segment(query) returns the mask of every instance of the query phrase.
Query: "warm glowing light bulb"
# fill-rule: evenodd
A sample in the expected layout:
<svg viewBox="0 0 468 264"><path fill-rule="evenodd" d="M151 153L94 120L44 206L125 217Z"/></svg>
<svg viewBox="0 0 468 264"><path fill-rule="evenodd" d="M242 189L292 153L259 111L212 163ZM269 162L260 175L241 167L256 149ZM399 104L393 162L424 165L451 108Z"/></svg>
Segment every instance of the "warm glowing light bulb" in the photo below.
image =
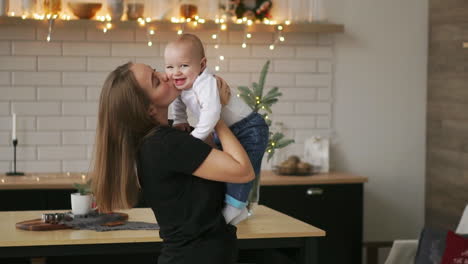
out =
<svg viewBox="0 0 468 264"><path fill-rule="evenodd" d="M212 37L212 39L217 39L217 35L215 34L213 34Z"/></svg>
<svg viewBox="0 0 468 264"><path fill-rule="evenodd" d="M111 29L112 28L112 24L111 23L107 23L106 26L107 29Z"/></svg>
<svg viewBox="0 0 468 264"><path fill-rule="evenodd" d="M284 30L283 29L283 26L281 25L280 25L276 28L280 31Z"/></svg>
<svg viewBox="0 0 468 264"><path fill-rule="evenodd" d="M246 22L247 21L247 17L243 17L242 20L242 21Z"/></svg>
<svg viewBox="0 0 468 264"><path fill-rule="evenodd" d="M106 33L107 33L108 29L107 28L103 28L103 32Z"/></svg>
<svg viewBox="0 0 468 264"><path fill-rule="evenodd" d="M227 29L227 25L226 24L222 24L221 26L221 30L223 30L223 31Z"/></svg>
<svg viewBox="0 0 468 264"><path fill-rule="evenodd" d="M46 42L50 42L51 39L50 36L47 36L46 40L48 41Z"/></svg>
<svg viewBox="0 0 468 264"><path fill-rule="evenodd" d="M274 50L275 48L274 44L271 44L269 47L270 50Z"/></svg>
<svg viewBox="0 0 468 264"><path fill-rule="evenodd" d="M182 30L178 30L177 33L178 35L182 35L183 33L183 31Z"/></svg>
<svg viewBox="0 0 468 264"><path fill-rule="evenodd" d="M219 58L222 62L225 58L223 55L220 55Z"/></svg>
<svg viewBox="0 0 468 264"><path fill-rule="evenodd" d="M250 26L254 23L253 22L252 20L248 20L247 23L248 26Z"/></svg>
<svg viewBox="0 0 468 264"><path fill-rule="evenodd" d="M239 19L236 20L237 25L238 24L240 24L244 21L243 20L239 18Z"/></svg>
<svg viewBox="0 0 468 264"><path fill-rule="evenodd" d="M242 43L242 48L246 48L247 46L247 44L246 43Z"/></svg>
<svg viewBox="0 0 468 264"><path fill-rule="evenodd" d="M195 20L199 20L199 16L197 14L195 17Z"/></svg>
<svg viewBox="0 0 468 264"><path fill-rule="evenodd" d="M251 33L247 33L246 36L249 40L252 36Z"/></svg>
<svg viewBox="0 0 468 264"><path fill-rule="evenodd" d="M285 38L282 36L280 36L279 39L282 43L283 42L285 41Z"/></svg>
<svg viewBox="0 0 468 264"><path fill-rule="evenodd" d="M149 17L148 17L145 19L147 23L151 22L151 18Z"/></svg>
<svg viewBox="0 0 468 264"><path fill-rule="evenodd" d="M216 43L214 46L215 49L218 49L219 47L218 43L217 45Z"/></svg>
<svg viewBox="0 0 468 264"><path fill-rule="evenodd" d="M153 44L150 40L147 44L147 45L151 47Z"/></svg>
<svg viewBox="0 0 468 264"><path fill-rule="evenodd" d="M152 28L150 31L149 29L149 34L152 35L156 34L155 33L155 32Z"/></svg>
<svg viewBox="0 0 468 264"><path fill-rule="evenodd" d="M215 66L215 71L219 71L220 69L220 67L219 66Z"/></svg>
<svg viewBox="0 0 468 264"><path fill-rule="evenodd" d="M290 25L292 23L288 20L286 20L285 23L286 25Z"/></svg>

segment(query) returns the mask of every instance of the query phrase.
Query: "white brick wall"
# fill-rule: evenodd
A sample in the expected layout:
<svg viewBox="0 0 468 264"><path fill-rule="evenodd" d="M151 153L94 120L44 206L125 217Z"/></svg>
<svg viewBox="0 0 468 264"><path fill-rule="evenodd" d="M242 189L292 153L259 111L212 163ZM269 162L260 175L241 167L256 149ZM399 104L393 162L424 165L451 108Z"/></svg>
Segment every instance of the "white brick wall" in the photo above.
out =
<svg viewBox="0 0 468 264"><path fill-rule="evenodd" d="M175 38L175 32L158 32L152 37L153 46L148 48L146 34L143 28L130 28L114 29L105 34L93 27L84 28L59 25L54 29L53 41L46 43L47 28L42 26L12 26L0 25L0 173L12 168L11 129L11 111L17 112L17 135L19 140L18 157L18 169L27 172L86 172L89 167L94 142L98 103L101 86L108 73L118 65L131 61L149 64L161 70L164 64L163 53L167 42ZM282 156L293 154L303 155L303 141L314 135L331 136L333 132L332 123L334 60L333 36L307 33L285 33L286 42L277 45L273 52L267 47L274 39L273 33L253 33L252 39L247 39L248 47L242 49L241 44L244 40L244 32L239 31L223 32L219 35L221 45L219 49L213 49L216 42L211 36L215 31L196 32L204 42L210 69L215 67L219 55L225 55L219 75L223 77L234 87L258 82L260 71L266 60L272 60L264 92L277 85L283 94L278 103L273 106L273 114L269 116L275 121L284 123L284 133L297 142L281 152ZM271 166L265 160L264 168Z"/></svg>

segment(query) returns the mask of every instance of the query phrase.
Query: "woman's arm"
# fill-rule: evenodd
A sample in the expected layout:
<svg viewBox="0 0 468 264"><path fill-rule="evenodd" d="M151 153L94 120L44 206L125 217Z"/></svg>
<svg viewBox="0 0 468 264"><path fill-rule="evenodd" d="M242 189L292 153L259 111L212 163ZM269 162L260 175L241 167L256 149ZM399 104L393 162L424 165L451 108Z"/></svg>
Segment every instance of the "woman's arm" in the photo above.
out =
<svg viewBox="0 0 468 264"><path fill-rule="evenodd" d="M221 119L217 124L215 128L223 147L223 151L213 149L203 162L193 174L196 176L210 180L234 183L244 183L253 180L255 176L249 157L242 146L224 122Z"/></svg>

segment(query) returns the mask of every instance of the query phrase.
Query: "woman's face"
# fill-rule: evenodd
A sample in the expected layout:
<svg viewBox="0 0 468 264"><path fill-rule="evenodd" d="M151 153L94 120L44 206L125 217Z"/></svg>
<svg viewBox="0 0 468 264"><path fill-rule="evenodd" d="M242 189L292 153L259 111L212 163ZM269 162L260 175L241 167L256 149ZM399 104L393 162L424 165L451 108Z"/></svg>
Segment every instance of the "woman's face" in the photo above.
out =
<svg viewBox="0 0 468 264"><path fill-rule="evenodd" d="M175 88L172 82L170 82L165 73L158 72L149 66L144 64L133 64L130 68L134 75L137 81L141 87L148 95L150 100L155 107L160 108L168 107L178 96L182 92Z"/></svg>

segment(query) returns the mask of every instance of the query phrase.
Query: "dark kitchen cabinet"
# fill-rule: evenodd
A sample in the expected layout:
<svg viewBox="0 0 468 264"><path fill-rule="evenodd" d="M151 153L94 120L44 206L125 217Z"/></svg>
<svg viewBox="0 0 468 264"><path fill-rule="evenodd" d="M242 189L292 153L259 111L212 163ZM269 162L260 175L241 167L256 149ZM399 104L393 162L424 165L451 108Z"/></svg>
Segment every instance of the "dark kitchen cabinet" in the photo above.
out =
<svg viewBox="0 0 468 264"><path fill-rule="evenodd" d="M362 255L363 211L363 183L355 184L334 184L312 185L285 185L261 186L259 203L291 216L309 224L313 225L326 231L326 237L319 240L319 263L324 264L361 264Z"/></svg>
<svg viewBox="0 0 468 264"><path fill-rule="evenodd" d="M39 189L35 190L0 190L0 211L11 211L34 210L48 210L71 209L71 203L70 194L77 191L73 189Z"/></svg>

